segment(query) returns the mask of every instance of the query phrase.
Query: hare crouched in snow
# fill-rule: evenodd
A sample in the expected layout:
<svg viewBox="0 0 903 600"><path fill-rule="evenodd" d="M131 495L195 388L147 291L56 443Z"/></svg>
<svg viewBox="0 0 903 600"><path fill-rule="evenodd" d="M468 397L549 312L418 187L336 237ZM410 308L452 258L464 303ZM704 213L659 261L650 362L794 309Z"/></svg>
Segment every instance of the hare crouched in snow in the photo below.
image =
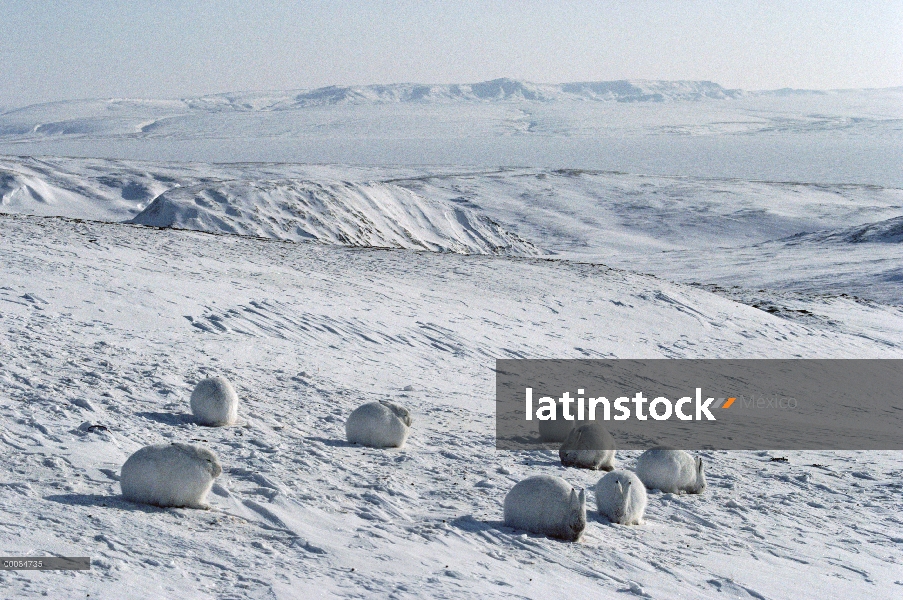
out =
<svg viewBox="0 0 903 600"><path fill-rule="evenodd" d="M225 426L234 424L237 418L238 397L230 382L224 377L219 376L205 379L198 383L191 395L190 402L191 409L197 422L202 425L213 426Z"/></svg>
<svg viewBox="0 0 903 600"><path fill-rule="evenodd" d="M544 420L539 420L537 425L540 438L542 442L561 443L565 441L570 433L581 422L574 420L568 420L563 417L562 411L556 402L554 406L554 413L552 419Z"/></svg>
<svg viewBox="0 0 903 600"><path fill-rule="evenodd" d="M615 446L614 439L601 424L589 423L572 429L560 449L559 454L562 465L589 469L610 471L614 468Z"/></svg>
<svg viewBox="0 0 903 600"><path fill-rule="evenodd" d="M120 482L124 499L131 501L165 507L185 507L205 509L210 507L204 502L214 480L222 473L222 468L215 454L204 447L181 443L144 446L130 456L122 467Z"/></svg>
<svg viewBox="0 0 903 600"><path fill-rule="evenodd" d="M403 447L408 436L412 420L411 414L405 407L386 401L367 403L359 407L350 414L346 422L346 434L348 442L377 448L394 447Z"/></svg>
<svg viewBox="0 0 903 600"><path fill-rule="evenodd" d="M624 525L636 525L641 524L647 501L646 489L641 481L634 473L624 470L617 470L606 474L597 484L595 490L598 511L612 522Z"/></svg>
<svg viewBox="0 0 903 600"><path fill-rule="evenodd" d="M517 483L504 498L504 521L506 526L570 541L577 541L584 531L586 524L585 491L577 492L569 483L558 477L546 475L530 477Z"/></svg>
<svg viewBox="0 0 903 600"><path fill-rule="evenodd" d="M678 494L682 492L697 494L703 492L706 487L706 483L703 466L702 459L693 457L685 451L666 447L655 447L643 453L637 461L636 472L643 484L650 489L658 489L663 492Z"/></svg>

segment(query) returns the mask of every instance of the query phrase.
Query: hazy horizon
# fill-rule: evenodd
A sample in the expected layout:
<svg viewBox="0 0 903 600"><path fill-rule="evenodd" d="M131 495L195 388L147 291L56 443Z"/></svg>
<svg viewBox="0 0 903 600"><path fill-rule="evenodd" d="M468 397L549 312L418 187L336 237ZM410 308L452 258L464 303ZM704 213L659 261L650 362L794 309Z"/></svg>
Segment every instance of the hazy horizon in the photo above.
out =
<svg viewBox="0 0 903 600"><path fill-rule="evenodd" d="M96 98L178 98L239 91L314 89L328 86L475 83L504 77L538 83L632 80L713 81L729 89L851 89L903 87L903 3L887 1L852 6L845 2L777 1L765 7L751 0L739 0L728 5L708 0L663 5L652 1L494 3L481 0L468 0L452 4L393 0L299 3L275 1L252 6L235 1L162 2L152 7L136 2L62 0L48 5L8 0L0 8L0 106L17 107L50 101Z"/></svg>

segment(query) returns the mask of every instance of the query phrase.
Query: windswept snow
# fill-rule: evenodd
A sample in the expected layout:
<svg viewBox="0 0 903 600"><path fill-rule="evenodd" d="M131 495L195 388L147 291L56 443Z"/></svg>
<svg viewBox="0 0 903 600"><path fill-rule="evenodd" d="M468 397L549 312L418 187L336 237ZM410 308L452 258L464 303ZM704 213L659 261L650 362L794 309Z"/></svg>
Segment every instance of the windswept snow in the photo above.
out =
<svg viewBox="0 0 903 600"><path fill-rule="evenodd" d="M903 215L881 221L854 226L832 231L817 232L812 234L796 236L794 241L800 242L804 240L827 241L842 244L878 243L899 244L903 241Z"/></svg>
<svg viewBox="0 0 903 600"><path fill-rule="evenodd" d="M264 237L281 240L322 242L369 247L391 247L467 253L488 253L530 255L539 253L530 243L506 231L486 216L464 207L425 198L398 186L378 183L362 184L334 181L271 180L230 182L175 188L160 195L130 222L143 225Z"/></svg>
<svg viewBox="0 0 903 600"><path fill-rule="evenodd" d="M4 183L0 212L64 216L180 228L299 241L310 240L339 244L533 256L598 263L655 274L675 281L808 294L850 294L895 306L903 302L902 248L896 237L903 208L903 189L851 184L812 184L633 175L607 172L518 168L494 169L447 169L310 166L273 163L176 165L172 163L0 157L0 177Z"/></svg>
<svg viewBox="0 0 903 600"><path fill-rule="evenodd" d="M91 555L92 571L81 574L6 572L0 578L9 596L222 597L394 596L401 597L618 597L631 590L654 598L683 597L896 597L900 588L901 470L898 453L792 452L784 463L765 452L703 452L710 488L698 498L651 494L644 527L610 526L591 512L584 541L571 545L503 528L501 501L514 482L533 474L554 474L591 491L599 473L561 467L555 453L513 453L493 451L494 357L899 357L903 314L851 302L846 310L880 317L897 332L881 340L838 330L828 322L796 323L697 289L598 266L517 258L343 248L38 217L1 215L0 260L4 266L0 298L0 453L7 468L0 489L0 542L7 553ZM215 510L160 509L127 503L119 496L118 467L138 446L169 441L200 443L217 452L225 469L208 498ZM358 404L381 399L398 400L415 411L411 438L403 451L361 449L344 443L344 419ZM195 382L214 372L227 375L241 396L240 425L226 428L199 428L190 419L188 399ZM617 464L631 468L638 453L620 452Z"/></svg>

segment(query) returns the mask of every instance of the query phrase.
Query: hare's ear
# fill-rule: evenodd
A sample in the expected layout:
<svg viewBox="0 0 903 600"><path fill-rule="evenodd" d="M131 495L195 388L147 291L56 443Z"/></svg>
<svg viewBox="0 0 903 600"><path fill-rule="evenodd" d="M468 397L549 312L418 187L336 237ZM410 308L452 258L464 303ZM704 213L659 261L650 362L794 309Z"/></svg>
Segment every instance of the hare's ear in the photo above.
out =
<svg viewBox="0 0 903 600"><path fill-rule="evenodd" d="M586 494L584 489L581 489L578 498L578 506L581 506L585 505L585 494Z"/></svg>
<svg viewBox="0 0 903 600"><path fill-rule="evenodd" d="M697 456L696 461L697 473L702 473L703 471L703 462L701 458Z"/></svg>
<svg viewBox="0 0 903 600"><path fill-rule="evenodd" d="M621 481L617 481L617 485L619 493L619 495L623 496L624 494L624 490Z"/></svg>

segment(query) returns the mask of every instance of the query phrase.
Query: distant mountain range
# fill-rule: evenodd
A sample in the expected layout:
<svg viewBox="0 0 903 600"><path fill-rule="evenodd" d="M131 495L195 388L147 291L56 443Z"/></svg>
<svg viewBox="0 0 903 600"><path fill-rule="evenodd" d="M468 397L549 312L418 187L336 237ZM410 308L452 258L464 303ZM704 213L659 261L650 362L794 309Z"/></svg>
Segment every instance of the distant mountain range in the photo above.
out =
<svg viewBox="0 0 903 600"><path fill-rule="evenodd" d="M211 108L215 106L242 110L280 110L329 105L358 105L403 103L436 104L511 102L611 101L618 102L658 102L737 98L746 94L741 90L730 90L710 81L652 81L629 80L601 82L584 82L557 84L539 84L502 78L473 84L403 84L352 86L334 86L294 92L225 93L184 100L193 108Z"/></svg>
<svg viewBox="0 0 903 600"><path fill-rule="evenodd" d="M757 96L779 97L824 95L848 92L903 92L903 87L855 90L818 90L787 88L756 91L729 89L710 81L626 80L541 84L507 78L501 78L482 82L466 84L422 84L406 83L351 86L330 86L313 89L281 91L240 91L171 99L131 98L102 98L71 100L35 104L17 108L0 106L0 114L9 114L39 106L74 104L104 103L123 106L127 105L160 108L190 108L202 110L228 109L249 111L294 109L312 106L391 104L395 103L444 104L464 103L594 101L630 103L717 100Z"/></svg>
<svg viewBox="0 0 903 600"><path fill-rule="evenodd" d="M788 88L766 91L746 91L738 89L728 89L709 81L624 80L551 84L541 84L505 78L466 84L414 84L410 83L352 86L331 86L308 90L245 92L232 92L169 100L121 98L73 100L34 105L0 112L8 115L38 106L102 103L110 105L141 107L158 109L175 108L205 110L233 110L246 111L287 110L315 106L342 105L368 105L402 103L428 104L591 101L634 103L639 102L668 102L734 99L749 96L777 96L824 95L838 91L803 90Z"/></svg>
<svg viewBox="0 0 903 600"><path fill-rule="evenodd" d="M738 97L744 93L740 90L729 90L715 83L706 81L653 81L627 80L600 82L584 82L557 84L539 84L504 78L472 84L446 84L438 85L404 84L341 87L332 86L299 93L290 101L296 105L312 105L350 103L439 102L535 101L586 100L630 102L646 102L651 101L719 99Z"/></svg>

